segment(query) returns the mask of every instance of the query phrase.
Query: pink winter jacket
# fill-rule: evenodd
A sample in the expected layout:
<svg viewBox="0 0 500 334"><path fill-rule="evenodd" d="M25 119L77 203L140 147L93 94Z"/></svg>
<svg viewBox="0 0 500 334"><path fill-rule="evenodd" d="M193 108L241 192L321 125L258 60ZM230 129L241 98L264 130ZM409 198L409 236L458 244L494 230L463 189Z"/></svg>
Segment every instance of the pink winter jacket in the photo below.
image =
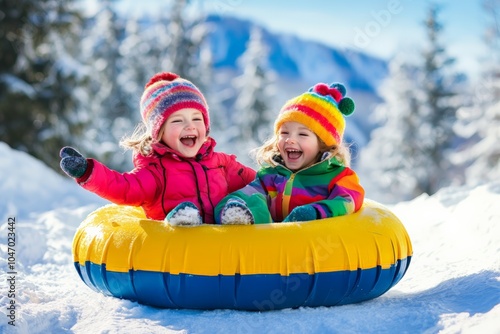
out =
<svg viewBox="0 0 500 334"><path fill-rule="evenodd" d="M223 197L230 193L243 187L255 179L256 171L237 162L235 156L213 151L216 144L212 138L208 138L195 158L185 158L177 155L175 151L160 143L153 146L153 155L145 157L139 154L134 157L134 169L127 173L120 173L110 169L101 163L93 159L87 159L89 164L86 173L76 180L82 187L114 203L122 205L141 206L148 218L162 221L175 206L184 201L190 201L196 205L200 211L204 224L214 224L214 208Z"/></svg>

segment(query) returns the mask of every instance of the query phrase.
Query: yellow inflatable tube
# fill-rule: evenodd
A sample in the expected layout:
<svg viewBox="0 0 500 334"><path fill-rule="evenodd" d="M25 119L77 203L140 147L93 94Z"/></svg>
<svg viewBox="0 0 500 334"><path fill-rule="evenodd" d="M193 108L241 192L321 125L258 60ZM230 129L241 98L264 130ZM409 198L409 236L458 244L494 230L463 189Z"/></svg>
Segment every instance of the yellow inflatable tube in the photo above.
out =
<svg viewBox="0 0 500 334"><path fill-rule="evenodd" d="M141 208L110 205L101 208L90 214L77 230L73 244L75 267L86 284L102 293L159 307L205 309L228 308L232 309L261 310L306 306L328 306L358 302L374 298L384 293L401 279L409 266L412 254L411 242L404 227L397 217L381 204L367 200L360 211L351 215L299 223L282 223L246 226L203 225L196 227L173 227L160 222L146 219Z"/></svg>

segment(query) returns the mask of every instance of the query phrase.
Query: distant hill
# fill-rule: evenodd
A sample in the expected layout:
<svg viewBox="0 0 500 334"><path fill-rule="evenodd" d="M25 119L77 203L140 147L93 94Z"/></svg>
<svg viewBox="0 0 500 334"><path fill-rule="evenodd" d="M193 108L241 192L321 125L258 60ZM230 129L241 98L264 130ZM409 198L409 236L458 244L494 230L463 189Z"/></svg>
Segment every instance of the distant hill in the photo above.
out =
<svg viewBox="0 0 500 334"><path fill-rule="evenodd" d="M357 145L364 146L369 139L369 134L375 125L370 115L375 105L379 103L380 99L377 94L377 88L386 76L388 69L386 61L354 50L341 49L310 41L291 35L274 33L252 22L232 17L210 16L206 20L213 25L209 37L213 54L214 65L216 72L224 72L228 75L237 75L239 71L237 60L244 52L253 26L261 27L263 39L269 50L269 64L278 76L279 94L276 99L281 106L286 100L303 92L316 83L321 82L342 82L347 88L347 93L356 101L356 112L349 120L346 131L347 140L355 141Z"/></svg>

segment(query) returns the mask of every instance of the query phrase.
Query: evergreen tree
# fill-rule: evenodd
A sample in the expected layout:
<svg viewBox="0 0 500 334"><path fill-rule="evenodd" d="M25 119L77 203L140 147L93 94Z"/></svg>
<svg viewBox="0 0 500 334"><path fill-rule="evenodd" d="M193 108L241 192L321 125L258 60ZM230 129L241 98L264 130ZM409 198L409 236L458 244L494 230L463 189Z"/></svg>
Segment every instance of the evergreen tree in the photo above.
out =
<svg viewBox="0 0 500 334"><path fill-rule="evenodd" d="M79 64L73 60L80 34L78 29L81 25L81 14L74 8L74 2L66 0L0 0L0 86L0 139L14 148L25 151L57 169L59 160L57 153L62 145L74 143L81 132L85 121L83 116L74 111L79 108L76 97L80 92L78 88L82 79ZM68 143L68 135L72 136Z"/></svg>
<svg viewBox="0 0 500 334"><path fill-rule="evenodd" d="M150 45L150 41L146 39L140 26L140 19L132 17L126 23L124 38L119 47L119 53L122 58L122 70L118 73L117 82L122 88L128 99L124 101L132 112L131 118L135 123L139 123L141 119L139 111L139 100L144 90L144 86L152 75L158 69L157 67L151 68L145 64L150 64L154 65L158 63L158 58L154 53L154 51ZM155 40L151 44L156 45Z"/></svg>
<svg viewBox="0 0 500 334"><path fill-rule="evenodd" d="M488 56L482 61L482 74L479 82L472 91L472 104L459 110L459 121L456 125L456 132L467 140L455 157L456 161L466 166L466 183L473 186L482 183L500 179L500 148L497 144L500 140L500 34L500 0L487 0L482 2L490 23L486 28L485 41L489 49Z"/></svg>
<svg viewBox="0 0 500 334"><path fill-rule="evenodd" d="M271 72L267 63L268 56L268 52L263 41L262 31L258 28L254 28L251 32L246 51L242 55L238 60L239 66L242 70L242 74L233 80L237 93L232 116L232 124L237 127L238 131L236 140L243 144L249 148L254 148L260 145L270 135L272 120L275 118L273 106L271 103L274 90L273 86L274 76L273 72Z"/></svg>
<svg viewBox="0 0 500 334"><path fill-rule="evenodd" d="M436 5L431 5L425 23L426 33L428 40L428 47L423 53L423 64L419 84L422 94L421 103L418 109L421 121L419 128L419 140L427 158L419 163L427 166L428 172L418 180L418 190L429 194L433 194L442 187L452 184L455 178L453 174L454 167L451 161L450 156L457 142L457 137L453 129L453 125L456 121L456 112L460 102L454 99L462 78L452 70L455 60L447 54L444 46L441 41L443 26L439 20L440 8Z"/></svg>
<svg viewBox="0 0 500 334"><path fill-rule="evenodd" d="M190 1L186 0L174 0L168 18L168 22L167 31L170 37L167 58L165 59L164 68L176 73L180 76L194 82L200 89L203 93L204 88L200 80L196 79L201 76L200 66L200 54L201 46L206 38L208 32L207 28L204 24L204 17L198 13L196 15L192 15L189 10Z"/></svg>
<svg viewBox="0 0 500 334"><path fill-rule="evenodd" d="M425 24L429 46L421 53L422 58L415 64L406 63L399 60L393 61L388 80L380 92L385 101L376 111L385 121L380 128L372 132L372 140L361 153L360 169L367 172L367 182L372 184L366 188L373 187L374 193L381 194L385 201L397 201L410 199L422 193L433 194L442 187L452 184L455 180L454 169L450 156L457 139L453 129L456 118L457 103L454 99L461 77L453 72L452 67L454 59L448 56L439 38L442 31L442 26L438 19L439 8L431 4Z"/></svg>
<svg viewBox="0 0 500 334"><path fill-rule="evenodd" d="M165 29L165 33L157 37L160 39L157 44L161 48L155 53L159 55L159 71L166 71L173 72L184 78L189 80L195 84L205 96L210 110L211 120L211 130L221 128L220 123L220 119L224 113L221 102L217 95L219 93L214 82L212 67L212 56L208 39L209 28L202 10L202 6L198 6L187 0L172 0L169 10L165 10L165 15L160 16L157 30Z"/></svg>
<svg viewBox="0 0 500 334"><path fill-rule="evenodd" d="M207 101L210 112L210 131L209 135L212 136L218 131L224 131L226 128L226 111L223 104L223 100L220 95L220 89L216 83L215 74L213 67L213 56L208 38L204 38L202 42L199 45L199 59L196 68L198 74L196 77L197 84L202 91Z"/></svg>
<svg viewBox="0 0 500 334"><path fill-rule="evenodd" d="M363 182L369 196L375 196L379 201L388 202L398 202L402 200L408 200L419 195L417 175L426 174L426 167L419 168L419 161L425 160L425 152L418 144L418 132L420 121L418 115L418 89L415 84L416 70L399 56L390 61L388 78L384 81L379 90L379 94L385 102L374 109L374 116L381 126L373 130L370 142L361 150L359 166L360 174L364 175Z"/></svg>
<svg viewBox="0 0 500 334"><path fill-rule="evenodd" d="M82 142L79 146L83 151L96 157L113 168L122 169L129 165L129 160L115 154L120 151L119 142L122 137L133 130L135 125L133 121L137 108L132 109L128 103L129 97L124 88L118 81L122 68L123 57L120 53L120 46L123 38L125 25L124 19L119 17L114 9L112 0L101 0L96 15L88 20L88 30L86 36L82 41L82 61L86 62L86 73L89 81L86 86L87 94L86 109L91 121L89 129L86 133L86 141Z"/></svg>

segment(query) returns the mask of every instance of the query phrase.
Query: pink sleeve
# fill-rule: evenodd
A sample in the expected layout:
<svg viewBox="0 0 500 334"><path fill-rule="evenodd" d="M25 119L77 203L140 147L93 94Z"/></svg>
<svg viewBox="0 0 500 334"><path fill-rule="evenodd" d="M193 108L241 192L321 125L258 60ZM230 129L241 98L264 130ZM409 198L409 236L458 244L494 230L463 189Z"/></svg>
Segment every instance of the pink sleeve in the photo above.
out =
<svg viewBox="0 0 500 334"><path fill-rule="evenodd" d="M235 155L227 155L226 157L228 161L227 163L226 172L227 173L226 177L228 182L229 188L229 193L238 190L242 188L254 180L256 176L256 171L253 169L242 164L237 161Z"/></svg>
<svg viewBox="0 0 500 334"><path fill-rule="evenodd" d="M116 204L124 205L139 206L152 201L156 196L158 191L162 191L157 178L152 171L146 168L135 169L127 173L120 173L110 169L103 164L93 159L88 159L89 167L84 175L80 178L76 180L82 187Z"/></svg>

